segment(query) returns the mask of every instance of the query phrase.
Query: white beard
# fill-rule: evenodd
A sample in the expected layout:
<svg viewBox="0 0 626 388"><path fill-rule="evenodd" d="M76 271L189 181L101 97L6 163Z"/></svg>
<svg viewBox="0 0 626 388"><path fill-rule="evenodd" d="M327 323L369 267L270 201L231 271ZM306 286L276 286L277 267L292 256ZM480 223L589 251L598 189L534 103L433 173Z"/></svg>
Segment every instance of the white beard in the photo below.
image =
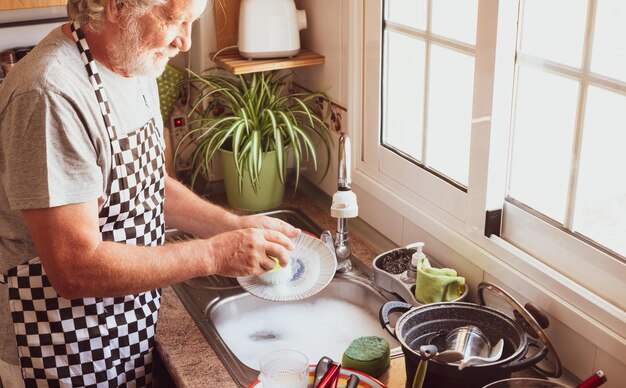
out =
<svg viewBox="0 0 626 388"><path fill-rule="evenodd" d="M126 29L118 34L116 44L109 47L108 52L111 64L114 68L124 72L126 76L146 76L157 77L162 74L170 58L178 54L179 50L171 47L159 49L145 49L142 44L142 32L140 31L136 22L131 21Z"/></svg>
<svg viewBox="0 0 626 388"><path fill-rule="evenodd" d="M177 49L155 49L141 52L133 58L128 64L128 71L130 76L146 76L157 77L162 74L170 58L178 54L179 50Z"/></svg>

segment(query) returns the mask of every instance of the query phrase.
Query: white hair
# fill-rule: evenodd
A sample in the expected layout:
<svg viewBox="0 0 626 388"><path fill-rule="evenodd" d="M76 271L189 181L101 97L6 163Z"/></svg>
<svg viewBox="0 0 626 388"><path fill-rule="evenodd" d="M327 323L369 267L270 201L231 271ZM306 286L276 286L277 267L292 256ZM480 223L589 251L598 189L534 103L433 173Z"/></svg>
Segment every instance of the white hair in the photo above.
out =
<svg viewBox="0 0 626 388"><path fill-rule="evenodd" d="M89 25L90 29L96 32L101 32L103 28L106 19L105 6L105 1L114 1L119 6L123 6L121 13L123 17L128 19L146 14L155 6L160 6L168 3L171 0L69 0L67 4L67 11L70 19L78 21L82 25Z"/></svg>

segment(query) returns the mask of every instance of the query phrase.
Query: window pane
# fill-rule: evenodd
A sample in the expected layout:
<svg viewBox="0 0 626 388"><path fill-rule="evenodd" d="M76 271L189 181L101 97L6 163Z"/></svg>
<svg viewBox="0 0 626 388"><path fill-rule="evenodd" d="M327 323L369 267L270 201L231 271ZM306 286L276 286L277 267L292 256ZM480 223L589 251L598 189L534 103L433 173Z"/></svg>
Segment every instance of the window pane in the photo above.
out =
<svg viewBox="0 0 626 388"><path fill-rule="evenodd" d="M525 0L522 7L521 52L552 61L579 68L582 60L587 4L587 0Z"/></svg>
<svg viewBox="0 0 626 388"><path fill-rule="evenodd" d="M524 67L519 67L515 106L515 114L509 195L542 213L562 223L566 208L568 183L575 123L576 107L578 99L578 83L569 79L545 72Z"/></svg>
<svg viewBox="0 0 626 388"><path fill-rule="evenodd" d="M623 127L626 120L626 96L590 86L588 93L579 170L579 177L577 188L576 207L574 217L574 230L579 232L622 255L626 256L626 182L623 169L626 164L626 154L624 150L626 143L626 132Z"/></svg>
<svg viewBox="0 0 626 388"><path fill-rule="evenodd" d="M430 78L428 110L427 141L427 165L462 184L467 186L469 165L469 150L472 112L474 65L474 58L463 53L432 44L431 49Z"/></svg>
<svg viewBox="0 0 626 388"><path fill-rule="evenodd" d="M393 31L387 31L385 45L386 52L384 57L383 124L383 139L384 143L404 152L420 162L422 157L423 109L424 85L425 42Z"/></svg>
<svg viewBox="0 0 626 388"><path fill-rule="evenodd" d="M432 0L432 32L437 35L474 45L476 41L477 13L477 0Z"/></svg>
<svg viewBox="0 0 626 388"><path fill-rule="evenodd" d="M623 0L598 0L596 12L596 16L591 65L591 70L596 73L616 79L626 81L626 22L626 2Z"/></svg>
<svg viewBox="0 0 626 388"><path fill-rule="evenodd" d="M387 20L407 26L425 31L427 23L427 0L388 0L385 2L386 8L386 13L385 17Z"/></svg>

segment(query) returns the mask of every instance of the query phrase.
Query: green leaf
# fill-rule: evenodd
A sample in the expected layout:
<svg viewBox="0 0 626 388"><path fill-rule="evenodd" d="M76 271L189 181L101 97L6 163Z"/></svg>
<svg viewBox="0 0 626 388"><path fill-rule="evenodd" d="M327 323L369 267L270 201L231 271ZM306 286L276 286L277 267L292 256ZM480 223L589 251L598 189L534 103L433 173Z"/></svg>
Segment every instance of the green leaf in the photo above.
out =
<svg viewBox="0 0 626 388"><path fill-rule="evenodd" d="M319 113L311 107L319 97L328 102L327 96L319 92L305 92L295 93L290 89L292 72L272 71L233 76L220 69L215 68L199 74L190 71L191 77L184 82L196 87L197 92L193 102L187 132L176 148L175 157L179 157L184 149L192 146L192 183L201 174L207 173L217 150L224 147L232 149L239 178L239 188L243 189L243 175L248 173L254 190L258 189L260 172L263 166L263 154L268 151L275 150L277 164L280 172L280 181L284 183L288 152L292 149L295 163L295 181L297 189L303 160L311 158L316 169L318 161L315 146L311 136L319 137L329 162L333 145L332 132L327 124L328 108ZM330 165L326 163L325 176Z"/></svg>

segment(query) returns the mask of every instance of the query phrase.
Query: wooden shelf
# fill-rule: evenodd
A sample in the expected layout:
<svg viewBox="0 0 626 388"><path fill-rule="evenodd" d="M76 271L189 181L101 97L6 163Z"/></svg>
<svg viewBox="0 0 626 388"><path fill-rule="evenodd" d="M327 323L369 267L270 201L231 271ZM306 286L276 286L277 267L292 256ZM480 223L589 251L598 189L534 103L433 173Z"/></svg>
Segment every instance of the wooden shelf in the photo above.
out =
<svg viewBox="0 0 626 388"><path fill-rule="evenodd" d="M0 11L22 9L43 7L60 6L65 5L67 0L0 0Z"/></svg>
<svg viewBox="0 0 626 388"><path fill-rule="evenodd" d="M219 54L215 59L216 63L230 72L235 75L257 72L275 70L308 66L321 64L325 64L325 57L321 55L306 49L301 49L297 55L291 58L254 59L248 59L241 56L237 48L231 48Z"/></svg>

